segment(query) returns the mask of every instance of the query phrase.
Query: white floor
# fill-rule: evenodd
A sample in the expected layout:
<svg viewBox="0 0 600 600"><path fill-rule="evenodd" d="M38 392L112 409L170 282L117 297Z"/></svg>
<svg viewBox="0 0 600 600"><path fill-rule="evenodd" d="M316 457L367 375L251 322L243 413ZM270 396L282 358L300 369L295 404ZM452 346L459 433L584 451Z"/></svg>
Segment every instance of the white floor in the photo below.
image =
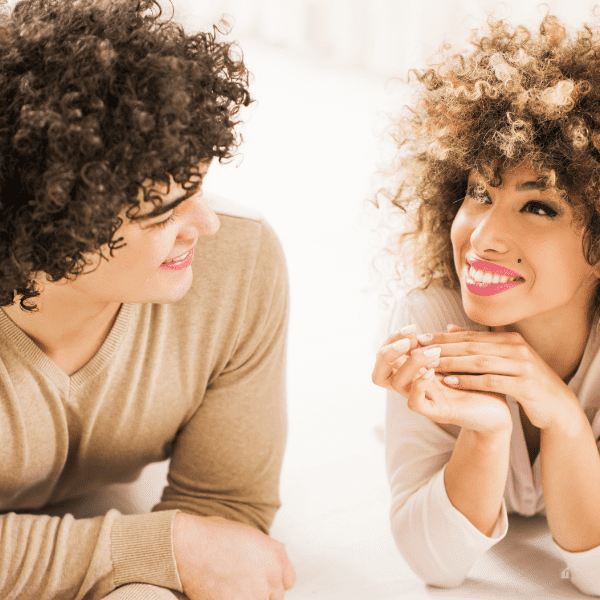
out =
<svg viewBox="0 0 600 600"><path fill-rule="evenodd" d="M254 94L258 101L245 130L244 159L240 167L215 165L206 181L206 187L260 209L278 232L287 255L291 284L291 318L289 342L289 442L282 475L281 493L283 504L270 533L285 543L297 574L297 584L285 597L290 600L391 600L397 598L584 598L560 575L564 564L553 554L545 519L526 520L512 517L509 535L476 566L466 584L455 590L430 589L418 580L396 550L388 525L389 493L385 474L381 433L384 416L384 394L370 382L379 317L376 297L367 293L369 238L365 200L372 193L371 181L378 155L378 112L386 108L385 82L367 75L344 71L245 42L246 59L255 76ZM122 495L122 510L148 509L159 497L166 464L150 466L136 486Z"/></svg>

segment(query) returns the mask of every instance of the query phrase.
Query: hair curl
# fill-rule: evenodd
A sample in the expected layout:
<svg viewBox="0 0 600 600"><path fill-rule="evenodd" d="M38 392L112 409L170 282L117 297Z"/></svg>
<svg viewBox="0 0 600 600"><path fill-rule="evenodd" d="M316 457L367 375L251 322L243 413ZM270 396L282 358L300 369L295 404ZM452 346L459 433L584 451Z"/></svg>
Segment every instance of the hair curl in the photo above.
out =
<svg viewBox="0 0 600 600"><path fill-rule="evenodd" d="M474 169L485 175L490 185L500 185L503 172L524 162L530 163L540 176L539 187L548 186L548 171L555 170L556 185L562 196L573 208L577 224L583 227L583 250L587 261L592 265L600 259L600 31L588 25L570 36L557 17L547 14L535 36L523 26L513 28L502 20L489 19L487 31L472 34L473 50L454 54L448 46L443 49L441 63L421 71L411 71L417 94L416 101L393 126L393 138L398 150L391 169L392 181L379 195L389 199L395 208L410 215L408 230L394 234L388 248L398 261L396 269L398 277L408 252L417 280L426 287L435 279L440 279L446 287L458 288L458 278L454 265L450 229L466 192L469 173Z"/></svg>
<svg viewBox="0 0 600 600"><path fill-rule="evenodd" d="M201 181L198 165L215 157L221 161L230 157L240 141L234 130L239 109L251 102L248 90L248 71L230 43L217 41L218 29L187 35L181 26L163 17L158 0L24 0L0 16L0 306L12 305L18 296L23 309L33 310L38 292L34 275L44 272L51 282L79 275L94 254L103 256L101 246L108 245L110 256L123 242L113 236L122 222L118 214L126 208L128 218L135 218L140 202L137 196L141 190L145 201L160 202L142 182L169 183L170 177L186 189L197 187Z"/></svg>

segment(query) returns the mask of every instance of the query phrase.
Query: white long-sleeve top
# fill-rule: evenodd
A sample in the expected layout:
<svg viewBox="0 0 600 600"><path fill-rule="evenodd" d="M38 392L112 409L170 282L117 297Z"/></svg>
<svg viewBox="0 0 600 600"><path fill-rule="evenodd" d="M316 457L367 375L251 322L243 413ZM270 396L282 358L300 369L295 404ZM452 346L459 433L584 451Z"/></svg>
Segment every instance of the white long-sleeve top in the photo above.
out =
<svg viewBox="0 0 600 600"><path fill-rule="evenodd" d="M512 397L507 398L513 421L509 469L500 516L490 538L483 534L451 504L444 486L444 469L451 456L460 427L447 425L441 426L409 409L405 398L396 392L387 392L386 459L392 495L391 518L393 535L401 554L417 575L429 584L451 588L461 584L478 558L505 536L508 529L508 512L527 516L545 513L539 454L531 467L517 402ZM446 331L446 325L450 323L469 329L488 330L469 319L464 312L459 293L433 283L427 290L414 290L395 304L389 324L390 334L411 323L417 324L418 333ZM600 336L596 315L580 366L569 383L590 421L596 441L600 436ZM600 595L600 547L577 553L568 552L556 545L570 570L572 583L585 594Z"/></svg>

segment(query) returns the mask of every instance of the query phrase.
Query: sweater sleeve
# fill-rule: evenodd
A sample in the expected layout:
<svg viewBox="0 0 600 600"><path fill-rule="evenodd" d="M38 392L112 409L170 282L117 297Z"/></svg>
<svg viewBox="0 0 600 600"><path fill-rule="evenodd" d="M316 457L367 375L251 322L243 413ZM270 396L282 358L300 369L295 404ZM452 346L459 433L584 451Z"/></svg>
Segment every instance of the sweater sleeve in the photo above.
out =
<svg viewBox="0 0 600 600"><path fill-rule="evenodd" d="M0 516L0 588L0 597L6 600L100 600L117 588L135 582L181 590L171 543L172 520L176 511L146 515L123 515L112 509L103 517L76 519L68 513L65 517L8 513Z"/></svg>
<svg viewBox="0 0 600 600"><path fill-rule="evenodd" d="M570 579L573 585L583 593L594 596L600 596L600 546L581 552L570 552L564 549L552 540L555 549L561 555L567 566L563 572L563 576ZM600 452L600 440L596 440L599 452Z"/></svg>
<svg viewBox="0 0 600 600"><path fill-rule="evenodd" d="M507 534L508 522L504 500L499 518L491 537L487 537L471 524L469 520L452 505L447 495L444 483L444 471L454 449L456 437L429 419L410 410L404 397L395 392L387 392L386 451L387 469L392 493L391 522L394 539L403 557L416 574L427 583L443 587L453 587L461 584L478 558ZM395 330L412 323L416 324L419 332L445 331L448 323L468 328L480 328L475 323L470 322L461 310L460 300L455 293L435 285L425 291L417 290L406 298L394 313L390 329Z"/></svg>
<svg viewBox="0 0 600 600"><path fill-rule="evenodd" d="M217 516L246 523L267 533L279 505L279 478L286 436L285 377L285 359L288 310L288 280L283 251L273 231L263 222L251 277L243 301L237 297L229 301L244 306L231 355L224 368L211 379L199 407L179 433L174 443L168 477L168 484L155 510L179 509L187 513L205 516Z"/></svg>

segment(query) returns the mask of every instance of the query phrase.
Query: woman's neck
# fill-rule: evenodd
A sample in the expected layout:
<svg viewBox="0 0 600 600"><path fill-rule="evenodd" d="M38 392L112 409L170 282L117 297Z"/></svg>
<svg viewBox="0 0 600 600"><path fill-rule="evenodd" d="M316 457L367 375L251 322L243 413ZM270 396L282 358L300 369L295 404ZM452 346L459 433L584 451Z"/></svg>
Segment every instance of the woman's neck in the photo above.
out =
<svg viewBox="0 0 600 600"><path fill-rule="evenodd" d="M493 328L497 331L517 331L525 340L540 356L564 381L568 382L575 373L581 361L587 342L593 317L589 312L582 311L577 314L571 314L568 319L562 319L548 318L544 315L505 327Z"/></svg>

